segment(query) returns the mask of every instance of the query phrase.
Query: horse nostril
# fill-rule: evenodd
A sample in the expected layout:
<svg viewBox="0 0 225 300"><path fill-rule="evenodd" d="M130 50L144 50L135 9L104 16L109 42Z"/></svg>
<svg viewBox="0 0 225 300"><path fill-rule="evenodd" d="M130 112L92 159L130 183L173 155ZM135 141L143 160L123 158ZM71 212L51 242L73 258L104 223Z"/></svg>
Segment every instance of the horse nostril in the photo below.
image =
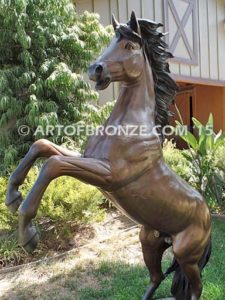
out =
<svg viewBox="0 0 225 300"><path fill-rule="evenodd" d="M95 69L95 73L99 75L101 74L103 70L103 66L99 64L100 65L97 65Z"/></svg>
<svg viewBox="0 0 225 300"><path fill-rule="evenodd" d="M89 75L89 78L94 81L96 81L100 80L101 76L102 76L104 69L104 65L100 63L95 63L91 65L90 66L88 71Z"/></svg>

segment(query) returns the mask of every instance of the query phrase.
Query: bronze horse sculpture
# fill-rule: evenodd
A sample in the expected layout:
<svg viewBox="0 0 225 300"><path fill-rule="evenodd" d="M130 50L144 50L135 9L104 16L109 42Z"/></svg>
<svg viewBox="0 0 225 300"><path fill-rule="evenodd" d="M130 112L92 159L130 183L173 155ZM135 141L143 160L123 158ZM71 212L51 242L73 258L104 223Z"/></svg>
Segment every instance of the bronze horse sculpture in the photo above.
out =
<svg viewBox="0 0 225 300"><path fill-rule="evenodd" d="M175 97L177 86L169 75L168 59L173 56L166 50L167 46L163 40L163 34L158 31L158 27L163 25L144 19L137 19L133 11L130 20L127 24L119 24L113 16L113 24L115 31L115 36L109 46L89 69L89 78L96 82L96 89L104 89L112 82L121 81L119 97L111 114L104 126L114 126L145 125L146 130L144 134L132 135L95 135L90 138L85 151L83 155L63 148L43 139L35 142L10 178L7 194L6 204L13 213L19 208L19 243L27 252L31 252L35 249L39 239L37 232L31 221L35 217L43 195L50 182L60 176L66 175L74 177L86 183L96 186L119 208L142 226L140 238L145 263L150 273L151 282L142 300L152 299L154 293L165 277L175 271L171 291L176 300L199 300L202 292L201 272L208 261L211 250L211 219L209 210L202 196L171 170L164 161L161 146L163 137L160 133L160 128L168 123L168 107ZM24 202L18 188L23 182L30 168L39 156L48 158L42 169L33 187ZM171 246L174 256L172 266L163 274L161 267L162 253ZM153 127L157 125L158 131L157 135Z"/></svg>

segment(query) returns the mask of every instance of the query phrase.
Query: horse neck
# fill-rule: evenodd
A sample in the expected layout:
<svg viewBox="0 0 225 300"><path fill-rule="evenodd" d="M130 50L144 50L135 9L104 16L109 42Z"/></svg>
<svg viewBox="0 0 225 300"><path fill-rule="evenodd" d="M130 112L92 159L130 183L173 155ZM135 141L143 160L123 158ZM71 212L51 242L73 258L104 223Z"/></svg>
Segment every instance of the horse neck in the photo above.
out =
<svg viewBox="0 0 225 300"><path fill-rule="evenodd" d="M152 71L148 62L146 61L144 69L140 77L137 81L128 84L122 83L121 86L119 96L116 102L115 107L111 115L110 119L119 119L126 114L146 112L145 114L146 120L148 124L152 124L154 127L155 121L154 122L155 108L155 100L154 83Z"/></svg>

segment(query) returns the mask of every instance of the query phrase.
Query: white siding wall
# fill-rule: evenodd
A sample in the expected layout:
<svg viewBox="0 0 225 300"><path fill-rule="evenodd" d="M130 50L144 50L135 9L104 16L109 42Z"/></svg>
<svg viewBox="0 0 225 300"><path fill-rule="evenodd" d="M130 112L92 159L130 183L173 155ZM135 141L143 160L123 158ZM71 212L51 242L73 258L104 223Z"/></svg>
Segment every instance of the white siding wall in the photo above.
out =
<svg viewBox="0 0 225 300"><path fill-rule="evenodd" d="M183 78L198 80L207 80L218 81L225 81L225 0L196 0L197 4L198 18L198 48L199 53L198 64L193 65L189 64L171 62L171 73L176 75L176 79ZM163 0L75 0L78 13L81 13L86 10L99 13L101 17L101 22L105 25L111 24L111 16L113 12L120 22L126 22L128 19L132 10L135 10L137 16L154 20L158 22L164 23ZM104 102L117 96L117 87L111 86L106 92L102 92L101 99L105 97ZM179 5L175 8L178 9Z"/></svg>

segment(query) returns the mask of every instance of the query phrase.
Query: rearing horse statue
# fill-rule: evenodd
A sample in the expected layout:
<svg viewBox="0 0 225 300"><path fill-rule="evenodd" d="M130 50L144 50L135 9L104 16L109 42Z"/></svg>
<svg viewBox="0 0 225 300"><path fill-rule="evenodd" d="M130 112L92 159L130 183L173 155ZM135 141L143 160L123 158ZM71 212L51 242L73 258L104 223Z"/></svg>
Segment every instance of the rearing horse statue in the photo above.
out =
<svg viewBox="0 0 225 300"><path fill-rule="evenodd" d="M111 200L116 206L141 225L140 239L145 262L150 274L151 282L142 300L152 299L154 293L164 278L171 272L175 272L171 291L176 300L196 300L200 298L202 292L201 273L209 258L211 250L211 219L209 210L202 196L170 169L164 160L161 147L162 139L160 128L168 123L168 107L175 97L177 86L169 75L169 66L167 61L172 55L166 50L167 46L163 40L163 34L156 30L162 25L149 20L137 19L133 11L130 20L127 24L119 24L113 16L113 24L115 31L115 36L109 46L89 69L89 77L96 82L96 90L104 89L112 82L121 81L119 96L112 112L104 126L124 127L132 125L145 126L145 132L137 135L112 135L104 134L92 136L89 141L83 155L63 148L43 139L35 142L10 178L7 194L6 204L13 213L19 208L19 244L30 253L35 249L39 239L37 232L31 221L35 217L43 195L50 182L59 176L68 175L99 188L107 198ZM30 168L38 157L44 157L49 158L42 168L36 181L24 202L18 188L23 182ZM172 245L174 257L171 267L163 274L161 267L162 256L165 250ZM158 134L154 129L157 124Z"/></svg>

